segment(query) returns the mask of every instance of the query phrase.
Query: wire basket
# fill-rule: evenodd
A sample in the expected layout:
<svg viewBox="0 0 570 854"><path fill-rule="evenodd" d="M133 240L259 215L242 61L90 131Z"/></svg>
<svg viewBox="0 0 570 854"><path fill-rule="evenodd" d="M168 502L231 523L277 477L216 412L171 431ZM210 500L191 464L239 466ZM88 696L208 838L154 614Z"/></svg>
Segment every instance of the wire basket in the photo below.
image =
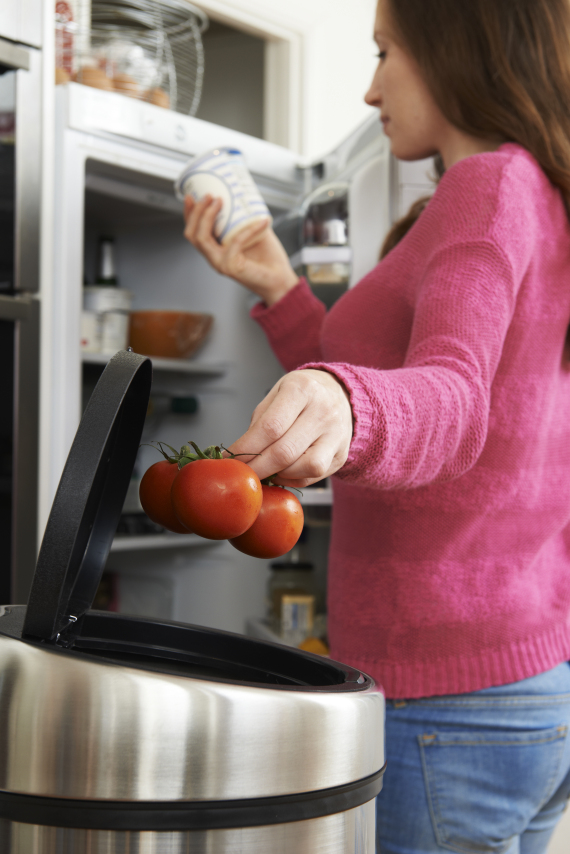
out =
<svg viewBox="0 0 570 854"><path fill-rule="evenodd" d="M58 9L67 4L56 5L56 83L71 80L137 98L193 116L198 110L202 91L204 68L204 52L201 34L208 26L208 19L203 12L185 0L91 0L91 28L82 28Z"/></svg>

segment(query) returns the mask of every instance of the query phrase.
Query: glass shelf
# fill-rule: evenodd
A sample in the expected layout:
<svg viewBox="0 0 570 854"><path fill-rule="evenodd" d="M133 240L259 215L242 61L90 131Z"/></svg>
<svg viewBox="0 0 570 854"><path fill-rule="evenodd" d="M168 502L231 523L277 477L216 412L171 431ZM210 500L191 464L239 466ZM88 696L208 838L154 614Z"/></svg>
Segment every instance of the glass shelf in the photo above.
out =
<svg viewBox="0 0 570 854"><path fill-rule="evenodd" d="M295 493L299 499L300 503L304 506L325 506L332 505L333 500L332 487L325 488L311 487L302 489L302 495Z"/></svg>
<svg viewBox="0 0 570 854"><path fill-rule="evenodd" d="M224 541L212 540L205 539L196 535L157 534L141 535L119 535L115 537L111 546L111 553L146 550L147 549L157 550L162 549L181 549L203 547L209 547L221 545Z"/></svg>
<svg viewBox="0 0 570 854"><path fill-rule="evenodd" d="M151 359L154 371L164 373L170 373L196 375L205 376L223 376L227 371L229 366L225 363L209 363L186 359L171 359L155 357L148 357ZM81 357L83 363L88 364L105 366L114 354L86 352L82 352Z"/></svg>
<svg viewBox="0 0 570 854"><path fill-rule="evenodd" d="M293 645L284 639L273 630L265 620L254 618L248 618L246 622L246 627L245 634L250 637L291 647Z"/></svg>

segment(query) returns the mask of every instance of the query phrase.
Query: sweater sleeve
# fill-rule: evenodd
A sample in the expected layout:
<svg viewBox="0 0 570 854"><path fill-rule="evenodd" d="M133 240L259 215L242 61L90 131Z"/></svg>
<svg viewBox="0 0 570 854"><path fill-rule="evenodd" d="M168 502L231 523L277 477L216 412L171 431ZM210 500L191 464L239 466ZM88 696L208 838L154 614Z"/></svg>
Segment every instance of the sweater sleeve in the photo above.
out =
<svg viewBox="0 0 570 854"><path fill-rule="evenodd" d="M348 460L337 476L346 481L374 488L393 489L416 487L457 478L472 467L480 455L487 436L491 388L515 305L517 286L511 265L501 248L490 238L446 246L432 257L419 284L411 338L403 367L395 370L379 370L347 364L311 363L302 366L324 369L336 375L349 391L355 422L354 433Z"/></svg>
<svg viewBox="0 0 570 854"><path fill-rule="evenodd" d="M257 321L264 331L273 351L285 370L290 371L299 367L303 362L320 360L322 356L320 344L320 334L326 311L324 304L314 296L305 279L300 279L299 283L281 299L270 307L258 302L250 312L252 318Z"/></svg>

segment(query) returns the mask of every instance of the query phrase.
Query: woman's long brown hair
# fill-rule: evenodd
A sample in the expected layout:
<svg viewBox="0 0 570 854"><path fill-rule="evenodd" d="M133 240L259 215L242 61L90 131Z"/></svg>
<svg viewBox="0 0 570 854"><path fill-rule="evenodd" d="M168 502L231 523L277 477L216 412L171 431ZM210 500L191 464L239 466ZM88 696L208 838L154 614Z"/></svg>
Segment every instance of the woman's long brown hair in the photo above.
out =
<svg viewBox="0 0 570 854"><path fill-rule="evenodd" d="M527 149L536 159L552 183L560 188L567 210L570 214L570 0L386 0L394 35L415 59L441 112L455 126L473 136L515 142Z"/></svg>

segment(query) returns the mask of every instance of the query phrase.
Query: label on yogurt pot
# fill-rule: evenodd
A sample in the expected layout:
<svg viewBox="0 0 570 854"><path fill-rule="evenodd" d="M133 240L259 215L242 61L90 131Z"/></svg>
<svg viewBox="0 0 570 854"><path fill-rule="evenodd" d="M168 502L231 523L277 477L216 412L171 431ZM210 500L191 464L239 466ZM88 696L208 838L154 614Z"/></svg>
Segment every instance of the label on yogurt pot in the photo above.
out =
<svg viewBox="0 0 570 854"><path fill-rule="evenodd" d="M220 148L205 153L190 161L175 184L176 197L183 200L186 195L190 195L197 201L209 194L214 198L221 198L223 206L215 220L214 233L219 242L226 243L244 228L257 222L264 221L270 224L272 219L268 209L246 166L241 152L236 149Z"/></svg>

